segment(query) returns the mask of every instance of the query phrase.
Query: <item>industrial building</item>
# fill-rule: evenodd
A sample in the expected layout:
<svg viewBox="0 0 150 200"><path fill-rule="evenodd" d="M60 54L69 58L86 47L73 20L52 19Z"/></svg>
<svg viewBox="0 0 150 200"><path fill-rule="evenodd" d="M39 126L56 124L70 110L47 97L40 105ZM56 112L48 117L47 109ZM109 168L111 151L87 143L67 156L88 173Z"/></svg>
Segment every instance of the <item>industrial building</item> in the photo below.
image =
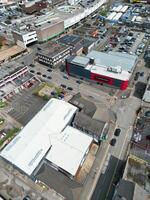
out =
<svg viewBox="0 0 150 200"><path fill-rule="evenodd" d="M35 116L20 132L2 151L0 155L2 158L13 165L22 172L34 179L33 175L35 171L40 165L42 162L46 162L52 168L66 175L71 178L73 178L77 175L80 168L84 162L88 153L93 140L93 138L74 128L70 126L73 118L78 109L74 106L64 101L56 99L51 99Z"/></svg>
<svg viewBox="0 0 150 200"><path fill-rule="evenodd" d="M66 58L70 55L71 47L66 45L62 45L58 43L52 42L49 42L42 44L38 46L38 50L37 54L39 63L46 65L53 68L54 67L60 63L64 62Z"/></svg>
<svg viewBox="0 0 150 200"><path fill-rule="evenodd" d="M86 57L80 56L75 56L77 57L72 56L67 59L66 62L66 70L68 74L69 75L76 76L82 78L86 80L90 80L99 83L109 85L124 90L128 87L129 81L137 61L137 56L122 53L116 52L112 52L106 53L95 51L91 51Z"/></svg>

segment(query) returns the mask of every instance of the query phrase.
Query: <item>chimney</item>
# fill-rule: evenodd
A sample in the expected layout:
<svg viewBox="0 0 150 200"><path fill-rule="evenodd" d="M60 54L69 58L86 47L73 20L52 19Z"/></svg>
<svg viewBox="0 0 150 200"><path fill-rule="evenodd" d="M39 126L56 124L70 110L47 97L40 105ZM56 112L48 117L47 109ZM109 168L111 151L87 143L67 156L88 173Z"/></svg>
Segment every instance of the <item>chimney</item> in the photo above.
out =
<svg viewBox="0 0 150 200"><path fill-rule="evenodd" d="M89 64L94 65L95 61L94 63L94 58L90 58L89 63Z"/></svg>

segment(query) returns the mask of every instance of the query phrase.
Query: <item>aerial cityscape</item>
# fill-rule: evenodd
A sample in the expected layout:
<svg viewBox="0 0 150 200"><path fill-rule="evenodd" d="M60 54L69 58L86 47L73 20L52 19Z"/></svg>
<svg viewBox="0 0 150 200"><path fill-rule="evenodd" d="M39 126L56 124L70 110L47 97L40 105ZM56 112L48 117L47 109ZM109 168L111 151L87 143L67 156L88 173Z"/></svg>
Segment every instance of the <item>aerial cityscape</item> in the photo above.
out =
<svg viewBox="0 0 150 200"><path fill-rule="evenodd" d="M150 200L150 195L150 0L0 0L0 200Z"/></svg>

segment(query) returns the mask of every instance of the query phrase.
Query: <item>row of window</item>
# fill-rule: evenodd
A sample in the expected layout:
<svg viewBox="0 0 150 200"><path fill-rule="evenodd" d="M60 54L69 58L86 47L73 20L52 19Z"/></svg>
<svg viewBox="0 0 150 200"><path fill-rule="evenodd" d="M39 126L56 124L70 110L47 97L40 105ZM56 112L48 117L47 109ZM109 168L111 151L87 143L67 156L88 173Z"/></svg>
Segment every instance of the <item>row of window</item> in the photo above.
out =
<svg viewBox="0 0 150 200"><path fill-rule="evenodd" d="M32 38L28 39L27 38L26 42L29 42L33 40L33 41L37 39L37 37Z"/></svg>

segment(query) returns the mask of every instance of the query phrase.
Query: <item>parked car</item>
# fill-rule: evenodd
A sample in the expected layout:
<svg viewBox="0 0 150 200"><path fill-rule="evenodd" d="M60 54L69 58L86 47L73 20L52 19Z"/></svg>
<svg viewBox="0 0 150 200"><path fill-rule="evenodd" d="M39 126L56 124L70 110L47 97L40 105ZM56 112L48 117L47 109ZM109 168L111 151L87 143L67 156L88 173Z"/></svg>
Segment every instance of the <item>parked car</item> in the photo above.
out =
<svg viewBox="0 0 150 200"><path fill-rule="evenodd" d="M32 73L36 72L34 70L30 70L31 74Z"/></svg>
<svg viewBox="0 0 150 200"><path fill-rule="evenodd" d="M117 140L114 138L110 141L110 145L112 146L115 146Z"/></svg>
<svg viewBox="0 0 150 200"><path fill-rule="evenodd" d="M121 132L121 129L119 128L117 128L114 133L115 136L119 136Z"/></svg>
<svg viewBox="0 0 150 200"><path fill-rule="evenodd" d="M64 88L66 88L66 85L64 84L59 85Z"/></svg>
<svg viewBox="0 0 150 200"><path fill-rule="evenodd" d="M52 77L50 76L46 77L49 79L52 79Z"/></svg>
<svg viewBox="0 0 150 200"><path fill-rule="evenodd" d="M50 69L46 70L49 72L52 72L52 70Z"/></svg>
<svg viewBox="0 0 150 200"><path fill-rule="evenodd" d="M63 75L63 78L68 79L69 79L68 75Z"/></svg>
<svg viewBox="0 0 150 200"><path fill-rule="evenodd" d="M74 89L71 87L66 88L71 91Z"/></svg>
<svg viewBox="0 0 150 200"><path fill-rule="evenodd" d="M22 199L25 200L30 200L32 199L28 196L26 196Z"/></svg>
<svg viewBox="0 0 150 200"><path fill-rule="evenodd" d="M81 84L82 82L83 81L77 80L76 79L76 83Z"/></svg>
<svg viewBox="0 0 150 200"><path fill-rule="evenodd" d="M140 76L143 77L144 76L144 72L140 72Z"/></svg>
<svg viewBox="0 0 150 200"><path fill-rule="evenodd" d="M45 78L47 77L45 74L41 75Z"/></svg>
<svg viewBox="0 0 150 200"><path fill-rule="evenodd" d="M134 81L137 81L138 80L138 76L135 75L134 77Z"/></svg>
<svg viewBox="0 0 150 200"><path fill-rule="evenodd" d="M56 92L52 91L51 94L52 95L56 95Z"/></svg>
<svg viewBox="0 0 150 200"><path fill-rule="evenodd" d="M35 65L33 64L28 65L31 67L35 67Z"/></svg>
<svg viewBox="0 0 150 200"><path fill-rule="evenodd" d="M37 72L37 75L41 75L41 72Z"/></svg>

